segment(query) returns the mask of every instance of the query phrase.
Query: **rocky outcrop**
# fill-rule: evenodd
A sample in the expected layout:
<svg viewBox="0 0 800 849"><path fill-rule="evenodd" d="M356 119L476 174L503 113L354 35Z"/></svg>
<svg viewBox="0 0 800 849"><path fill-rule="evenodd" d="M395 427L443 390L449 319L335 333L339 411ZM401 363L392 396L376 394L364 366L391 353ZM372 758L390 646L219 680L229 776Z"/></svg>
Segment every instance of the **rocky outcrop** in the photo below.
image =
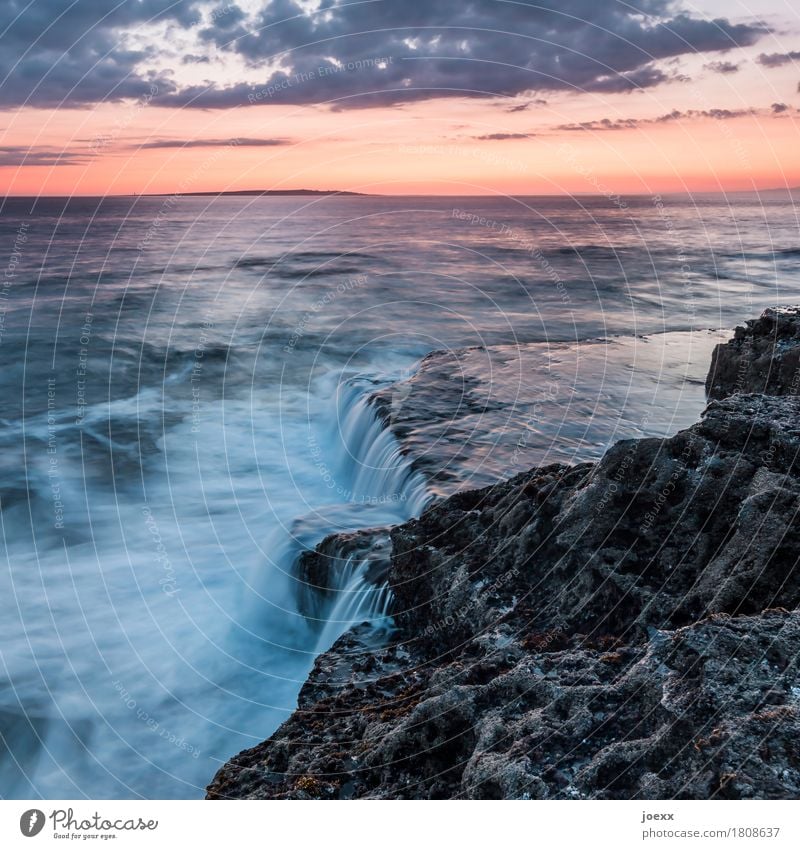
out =
<svg viewBox="0 0 800 849"><path fill-rule="evenodd" d="M739 393L762 393L772 395L800 395L800 310L795 307L767 309L758 319L748 321L745 327L737 328L733 339L729 343L716 346L706 384L707 397L718 399Z"/></svg>
<svg viewBox="0 0 800 849"><path fill-rule="evenodd" d="M483 489L458 493L391 531L390 581L394 594L397 631L390 645L375 646L368 628L355 628L318 659L294 714L269 740L238 755L222 767L207 790L212 798L794 798L800 793L800 467L800 398L793 397L796 311L769 311L716 351L710 382L716 395L697 424L669 438L619 441L597 464L551 464ZM763 379L771 394L737 394L719 399L727 389ZM763 363L772 338L775 364Z"/></svg>
<svg viewBox="0 0 800 849"><path fill-rule="evenodd" d="M440 498L462 490L489 486L535 466L601 459L608 445L620 439L654 435L665 436L695 422L705 402L703 385L714 346L729 336L721 331L696 331L585 340L580 342L541 342L436 351L425 357L411 377L377 390L372 397L375 408L417 470L426 476L431 491ZM657 430L659 420L665 428Z"/></svg>
<svg viewBox="0 0 800 849"><path fill-rule="evenodd" d="M488 634L463 653L419 666L397 646L372 655L359 645L357 633L344 636L335 651L320 660L301 696L298 712L268 741L235 757L220 770L208 791L211 798L793 798L800 792L797 739L800 728L796 657L800 631L800 614L772 610L757 617L715 617L675 631L655 632L648 641L627 646L608 640L592 644L579 639L532 633L526 641L505 645L500 633Z"/></svg>
<svg viewBox="0 0 800 849"><path fill-rule="evenodd" d="M357 561L365 566L365 576L372 584L379 584L386 579L390 563L390 539L388 529L373 529L327 535L315 548L302 551L297 562L297 575L300 597L300 611L309 618L320 618L326 614L341 588L341 573L347 569L348 561Z"/></svg>

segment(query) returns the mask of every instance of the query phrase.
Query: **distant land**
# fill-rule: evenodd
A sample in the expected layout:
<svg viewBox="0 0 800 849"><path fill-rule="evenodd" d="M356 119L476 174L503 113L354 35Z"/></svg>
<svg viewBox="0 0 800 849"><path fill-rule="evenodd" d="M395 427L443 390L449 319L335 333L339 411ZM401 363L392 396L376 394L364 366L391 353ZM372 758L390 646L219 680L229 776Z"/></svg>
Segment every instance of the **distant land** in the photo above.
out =
<svg viewBox="0 0 800 849"><path fill-rule="evenodd" d="M377 193L366 193L347 191L302 189L268 190L251 189L251 190L177 192L145 193L134 193L99 195L0 195L0 201L17 200L39 201L50 200L67 200L121 198L198 197L318 197L333 196L378 198L395 197L472 198L498 197L494 194L474 195L454 195L434 194L396 195ZM750 194L763 195L771 193L800 193L800 185L790 187L772 187L765 189L746 189L693 192L683 191L662 191L660 195L672 197L691 197L695 195L717 195ZM512 194L507 197L541 198L567 197L604 197L597 192L575 192L555 194ZM628 197L651 197L651 193L636 192L624 195Z"/></svg>
<svg viewBox="0 0 800 849"><path fill-rule="evenodd" d="M327 196L331 195L348 196L371 196L364 193L334 190L291 189L281 190L265 190L254 189L250 190L216 191L181 192L145 194L136 196L146 197L180 196L184 197L223 196Z"/></svg>

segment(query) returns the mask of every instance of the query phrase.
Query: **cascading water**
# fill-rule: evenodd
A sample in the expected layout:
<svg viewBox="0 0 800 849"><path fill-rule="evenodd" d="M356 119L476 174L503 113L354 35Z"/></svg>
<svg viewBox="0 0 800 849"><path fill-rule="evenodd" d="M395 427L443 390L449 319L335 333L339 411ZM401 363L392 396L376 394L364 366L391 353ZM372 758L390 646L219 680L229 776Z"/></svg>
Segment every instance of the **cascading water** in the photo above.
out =
<svg viewBox="0 0 800 849"><path fill-rule="evenodd" d="M417 201L400 217L396 198L178 198L157 240L151 224L163 215L163 198L53 199L4 199L0 232L15 245L22 219L32 224L3 293L0 510L4 562L0 575L0 797L198 798L215 770L235 752L260 742L289 716L318 651L356 620L380 621L385 613L381 584L374 554L331 549L328 573L310 611L297 562L330 533L392 525L419 513L428 500L425 484L383 423L405 402L402 390L377 411L368 399L376 380L341 377L343 369L400 372L432 350L558 341L573 343L585 364L584 339L733 325L753 314L753 305L798 301L796 201L764 203L755 196L733 210L740 245L731 247L731 204L675 202L675 231L647 198L631 203L628 216L604 200L537 199L537 210L500 198L461 199L477 218L507 222L510 229L486 234L476 252L475 229L453 221L452 199ZM487 457L487 440L515 453L521 433L534 457L567 443L560 461L603 446L610 437L659 436L671 410L695 421L703 389L683 379L684 343L656 348L643 339L652 366L640 373L641 360L595 360L598 369L549 360L561 390L545 401L534 424L524 414L464 453L458 448L473 436L469 420L449 446L456 478L474 481L475 464L503 474L503 452ZM520 381L498 351L466 375L480 396L506 381L514 405ZM675 258L676 237L696 274L720 284L696 287L687 300L687 280ZM540 240L548 265L533 263L508 234L518 230ZM674 387L666 402L648 400L655 385ZM435 437L416 431L413 445L424 451ZM619 410L637 391L640 401L622 418ZM540 387L521 395L539 408Z"/></svg>
<svg viewBox="0 0 800 849"><path fill-rule="evenodd" d="M370 401L370 391L376 388L375 382L364 378L353 378L340 384L337 403L337 425L341 443L342 460L341 467L343 474L352 480L347 494L351 503L382 504L394 502L400 505L406 519L420 514L431 497L425 476L414 470L412 459L404 455L390 428L379 416Z"/></svg>
<svg viewBox="0 0 800 849"><path fill-rule="evenodd" d="M323 626L316 643L315 654L319 654L328 650L343 633L356 624L366 622L376 629L389 629L390 611L392 600L391 590L386 583L377 584L369 579L369 562L351 555L343 563L339 572L335 591L335 599L330 606Z"/></svg>
<svg viewBox="0 0 800 849"><path fill-rule="evenodd" d="M290 713L316 657L354 624L369 622L379 640L390 626L385 544L350 551L334 549L313 610L302 608L309 589L298 576L298 559L330 535L391 526L422 510L428 498L423 477L415 472L367 398L376 382L355 378L316 387L319 406L309 420L302 395L287 412L268 398L256 409L250 398L206 404L202 440L193 435L194 420L176 405L168 411L172 423L153 444L143 489L124 490L120 471L113 499L92 490L89 540L46 548L40 532L38 550L21 536L12 553L19 571L2 595L14 599L20 614L0 621L4 645L18 648L3 658L15 690L0 690L0 729L10 756L0 766L0 797L53 798L198 797L222 761L271 734ZM58 430L61 492L76 492L69 505L87 503L82 488L102 486L104 465L88 466L87 441L95 430L109 434L117 465L123 439L136 440L144 421L159 421L164 414L164 397L146 387L133 398L86 409L87 433L75 428ZM29 613L52 597L62 601L35 633L28 629ZM47 419L38 431L32 420L27 432L47 445ZM84 454L74 452L68 439L83 438ZM111 448L92 448L100 460ZM329 427L334 409L339 427ZM49 478L41 490L49 496Z"/></svg>
<svg viewBox="0 0 800 849"><path fill-rule="evenodd" d="M377 383L371 378L353 377L339 383L336 394L336 430L332 436L339 458L334 464L335 476L326 469L323 473L347 501L337 510L316 513L315 530L301 541L309 549L330 533L351 531L367 527L386 527L420 514L431 498L426 479L413 468L413 461L403 454L387 423L381 419L369 398ZM376 628L387 628L392 594L384 579L389 564L384 539L378 536L369 551L356 554L337 551L330 556L327 571L326 590L335 598L316 619L322 625L314 654L327 650L340 635L356 624L367 621Z"/></svg>

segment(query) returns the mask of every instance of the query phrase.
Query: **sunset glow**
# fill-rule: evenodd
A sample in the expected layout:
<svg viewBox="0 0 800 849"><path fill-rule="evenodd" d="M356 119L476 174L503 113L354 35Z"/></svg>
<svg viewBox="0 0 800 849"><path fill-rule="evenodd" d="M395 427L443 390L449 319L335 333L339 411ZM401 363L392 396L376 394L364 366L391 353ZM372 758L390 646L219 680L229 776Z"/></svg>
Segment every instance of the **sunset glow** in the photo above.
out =
<svg viewBox="0 0 800 849"><path fill-rule="evenodd" d="M552 27L542 58L533 25L529 34L530 61L515 89L475 91L481 73L459 76L451 70L466 65L491 67L496 60L486 32L478 27L444 57L433 57L433 47L449 27L423 11L407 10L390 40L372 17L363 24L374 32L374 47L403 45L404 53L361 52L363 34L334 39L321 65L300 46L277 59L257 55L253 32L271 33L288 44L291 22L276 12L273 26L258 18L264 4L187 3L192 19L134 19L100 31L111 50L133 50L147 36L154 44L104 96L101 84L85 95L81 88L99 65L87 64L70 89L53 78L93 34L81 35L62 57L53 45L54 67L25 91L16 85L10 69L3 84L5 115L0 152L2 190L9 195L90 195L255 189L328 189L397 194L505 194L763 190L800 183L798 148L799 35L784 3L774 0L749 13L746 4L655 4L641 31L648 39L665 18L655 8L671 9L676 32L690 18L698 28L698 49L681 33L686 48L665 48L663 58L631 61L623 76L631 85L611 84L615 76L566 70L562 79L544 79L538 64L608 63L606 56L580 55L569 44L576 23L559 14L553 20L565 30L563 51ZM698 27L723 11L732 33L714 41ZM627 41L609 33L608 55ZM310 6L302 15L310 22L324 15ZM420 34L434 32L424 58ZM127 83L137 96L117 96ZM427 73L441 84L426 88Z"/></svg>
<svg viewBox="0 0 800 849"><path fill-rule="evenodd" d="M800 0L92 0L0 0L0 327L2 410L0 425L0 809L3 846L41 834L68 840L145 836L151 846L312 842L326 849L353 843L355 821L381 842L508 849L520 842L611 849L636 845L787 846L800 823L800 196ZM203 806L200 800L331 801L315 818L296 806ZM437 801L388 826L383 801ZM379 802L335 820L328 819L356 799Z"/></svg>

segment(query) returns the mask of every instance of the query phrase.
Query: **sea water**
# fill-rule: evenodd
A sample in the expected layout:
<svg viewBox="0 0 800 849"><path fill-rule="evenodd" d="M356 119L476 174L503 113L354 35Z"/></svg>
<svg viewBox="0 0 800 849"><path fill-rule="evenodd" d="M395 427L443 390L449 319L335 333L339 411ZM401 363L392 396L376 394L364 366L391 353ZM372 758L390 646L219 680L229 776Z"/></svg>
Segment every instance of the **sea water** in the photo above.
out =
<svg viewBox="0 0 800 849"><path fill-rule="evenodd" d="M791 194L655 198L405 198L389 197L6 199L0 212L0 382L0 513L3 565L0 580L0 797L197 798L225 759L269 736L290 714L315 658L353 624L365 621L390 634L391 595L358 558L343 558L324 604L304 610L297 558L331 533L387 526L421 513L432 491L370 402L371 392L412 375L421 358L435 349L499 350L534 342L549 347L589 340L727 329L769 306L800 301L800 234ZM656 347L663 362L623 370L615 362L574 383L572 402L583 411L578 442L573 420L549 426L547 444L576 444L569 460L588 459L610 438L656 433L701 414L703 385L679 377L688 348L681 342ZM621 416L621 390L638 382L669 383L634 433ZM469 372L472 393L492 384L493 363ZM524 438L531 458L542 453L535 433ZM497 434L497 446L519 443L513 435ZM491 466L492 441L480 455Z"/></svg>

